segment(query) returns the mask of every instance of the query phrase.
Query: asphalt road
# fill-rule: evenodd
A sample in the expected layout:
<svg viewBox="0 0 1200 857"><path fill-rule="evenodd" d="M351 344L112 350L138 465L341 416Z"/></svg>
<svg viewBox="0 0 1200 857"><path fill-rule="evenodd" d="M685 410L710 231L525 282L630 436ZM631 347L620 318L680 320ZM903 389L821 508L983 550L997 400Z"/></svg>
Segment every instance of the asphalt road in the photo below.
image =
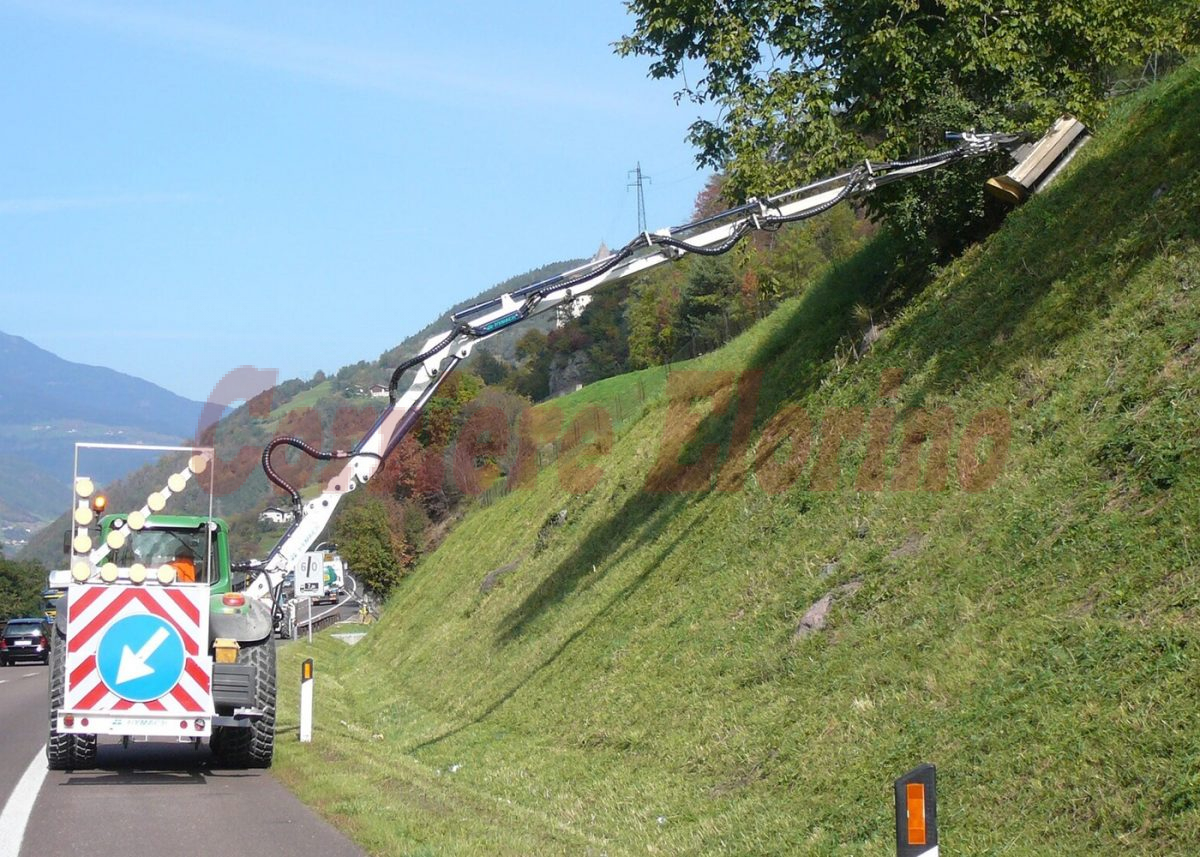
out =
<svg viewBox="0 0 1200 857"><path fill-rule="evenodd" d="M47 725L47 667L34 665L0 668L0 824L0 855L35 857L78 855L92 857L189 857L195 855L278 857L361 855L365 853L300 802L266 771L241 771L210 768L208 748L169 742L136 743L125 749L116 739L101 739L95 770L46 773L29 815L19 852L13 849L12 830L23 801L18 785L35 760L42 765Z"/></svg>

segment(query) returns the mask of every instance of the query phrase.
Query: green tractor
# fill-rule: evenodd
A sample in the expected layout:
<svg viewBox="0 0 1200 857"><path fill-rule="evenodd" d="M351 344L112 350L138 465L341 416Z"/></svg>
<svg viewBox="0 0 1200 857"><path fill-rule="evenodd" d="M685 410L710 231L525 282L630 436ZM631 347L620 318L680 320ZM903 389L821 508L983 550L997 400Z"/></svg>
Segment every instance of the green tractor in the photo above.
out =
<svg viewBox="0 0 1200 857"><path fill-rule="evenodd" d="M119 514L103 514L106 500L94 492L90 479L77 476L70 585L56 604L50 674L49 766L53 769L78 769L94 765L99 735L117 736L125 743L136 739L173 738L198 744L208 738L216 765L232 767L268 767L273 759L276 692L276 658L273 631L273 602L235 591L226 522L210 515L171 515L158 513L166 498L152 495L145 509ZM192 476L206 467L211 451L187 449ZM173 474L178 494L187 475Z"/></svg>

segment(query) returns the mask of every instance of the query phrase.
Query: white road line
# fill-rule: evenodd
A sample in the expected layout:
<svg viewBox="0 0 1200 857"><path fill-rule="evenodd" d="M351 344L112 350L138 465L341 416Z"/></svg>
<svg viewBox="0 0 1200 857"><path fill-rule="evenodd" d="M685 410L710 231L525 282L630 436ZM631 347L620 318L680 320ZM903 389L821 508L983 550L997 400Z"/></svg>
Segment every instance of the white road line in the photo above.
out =
<svg viewBox="0 0 1200 857"><path fill-rule="evenodd" d="M22 841L29 818L43 782L48 772L45 745L38 752L14 788L0 816L0 857L19 857Z"/></svg>
<svg viewBox="0 0 1200 857"><path fill-rule="evenodd" d="M32 673L28 673L21 676L22 678L33 677L40 675L40 673L36 672Z"/></svg>

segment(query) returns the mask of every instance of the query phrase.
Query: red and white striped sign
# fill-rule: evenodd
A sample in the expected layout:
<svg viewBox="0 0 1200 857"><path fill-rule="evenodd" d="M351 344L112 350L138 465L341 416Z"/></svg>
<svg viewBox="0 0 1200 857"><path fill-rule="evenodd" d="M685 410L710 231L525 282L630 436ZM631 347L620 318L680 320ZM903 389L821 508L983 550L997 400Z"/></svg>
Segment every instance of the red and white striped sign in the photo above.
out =
<svg viewBox="0 0 1200 857"><path fill-rule="evenodd" d="M213 710L211 691L212 658L208 653L208 588L195 586L147 587L76 584L69 587L64 711L137 715L210 715ZM118 621L133 615L149 615L161 618L178 632L184 651L184 665L177 681L158 698L147 701L136 701L125 698L106 683L98 666L97 653L106 632Z"/></svg>

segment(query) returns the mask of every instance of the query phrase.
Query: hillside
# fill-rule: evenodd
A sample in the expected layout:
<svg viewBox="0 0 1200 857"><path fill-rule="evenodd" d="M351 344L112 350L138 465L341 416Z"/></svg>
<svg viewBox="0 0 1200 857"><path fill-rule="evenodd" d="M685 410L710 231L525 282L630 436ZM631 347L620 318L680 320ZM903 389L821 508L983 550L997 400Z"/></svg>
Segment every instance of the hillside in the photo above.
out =
<svg viewBox="0 0 1200 857"><path fill-rule="evenodd" d="M1123 104L1060 179L915 294L903 290L904 248L880 239L727 347L672 373L658 395L660 372L610 379L541 409L578 409L581 399L629 401L634 389L650 393L611 441L591 442L528 485L471 514L401 585L365 641L351 648L331 638L283 650L281 675L315 654L318 674L315 743L295 744L295 685L284 682L278 772L292 788L375 854L894 854L890 780L923 760L938 765L942 844L960 854L1193 854L1200 851L1200 573L1197 556L1200 294L1200 73L1197 63ZM856 359L865 316L883 331L870 350Z"/></svg>

